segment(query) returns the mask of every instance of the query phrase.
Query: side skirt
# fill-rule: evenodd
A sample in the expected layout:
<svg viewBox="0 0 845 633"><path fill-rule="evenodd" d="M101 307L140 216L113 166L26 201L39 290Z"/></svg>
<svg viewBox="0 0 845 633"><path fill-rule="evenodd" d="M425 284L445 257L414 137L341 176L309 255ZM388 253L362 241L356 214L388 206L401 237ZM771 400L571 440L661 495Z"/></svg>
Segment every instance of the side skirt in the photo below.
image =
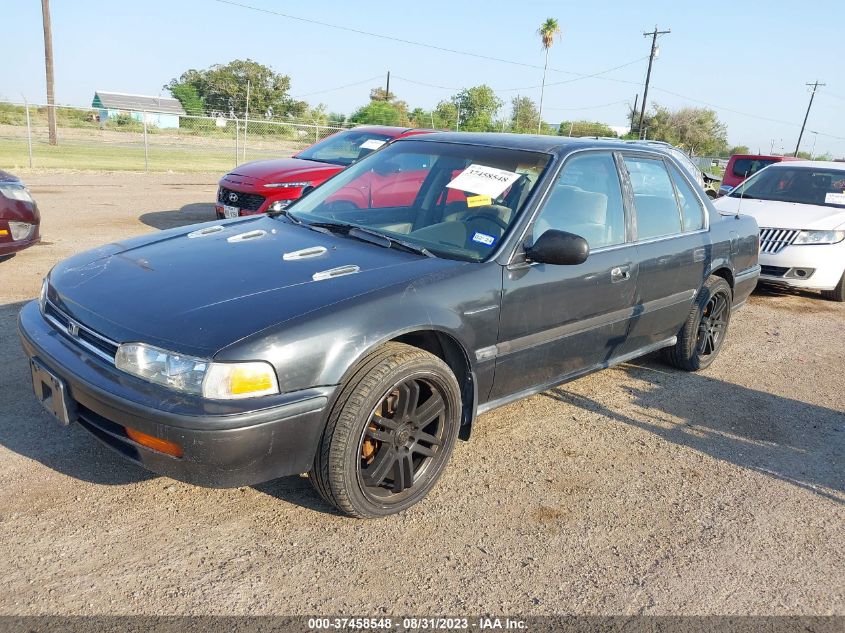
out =
<svg viewBox="0 0 845 633"><path fill-rule="evenodd" d="M477 409L477 416L515 401L537 394L559 385L566 383L594 372L614 366L663 348L675 345L677 341L677 336L673 336L667 339L634 351L557 378L547 383L534 387L479 405Z"/></svg>

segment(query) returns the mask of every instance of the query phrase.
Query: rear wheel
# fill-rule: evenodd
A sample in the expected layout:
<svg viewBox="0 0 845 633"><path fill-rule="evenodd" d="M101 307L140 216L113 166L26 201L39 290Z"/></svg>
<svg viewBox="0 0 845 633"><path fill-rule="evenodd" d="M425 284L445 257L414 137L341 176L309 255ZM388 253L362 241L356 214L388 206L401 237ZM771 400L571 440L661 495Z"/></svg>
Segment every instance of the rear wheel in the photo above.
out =
<svg viewBox="0 0 845 633"><path fill-rule="evenodd" d="M432 488L446 466L457 437L460 420L460 390L454 375L442 360L422 350L400 343L389 343L366 359L343 387L330 415L310 476L313 484L324 499L346 514L361 518L375 518L399 512L420 501Z"/></svg>
<svg viewBox="0 0 845 633"><path fill-rule="evenodd" d="M677 343L672 347L666 349L665 357L670 364L687 371L697 371L708 367L718 355L726 336L731 314L732 298L732 290L727 281L717 276L711 276L705 282L692 307L688 318L678 335Z"/></svg>
<svg viewBox="0 0 845 633"><path fill-rule="evenodd" d="M829 300L840 302L845 302L845 272L844 272L837 285L833 290L826 291L822 291L822 296Z"/></svg>

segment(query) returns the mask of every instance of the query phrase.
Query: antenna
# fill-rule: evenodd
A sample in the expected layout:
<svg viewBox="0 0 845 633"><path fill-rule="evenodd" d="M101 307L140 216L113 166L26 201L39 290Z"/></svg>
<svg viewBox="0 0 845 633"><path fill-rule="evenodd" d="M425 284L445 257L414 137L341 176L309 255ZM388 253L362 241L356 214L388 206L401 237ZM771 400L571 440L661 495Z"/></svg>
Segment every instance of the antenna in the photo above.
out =
<svg viewBox="0 0 845 633"><path fill-rule="evenodd" d="M739 203L738 203L735 216L738 219L740 215L741 208L744 195L745 185L747 181L749 170L744 171L744 177L743 181L740 185L742 188L740 195Z"/></svg>

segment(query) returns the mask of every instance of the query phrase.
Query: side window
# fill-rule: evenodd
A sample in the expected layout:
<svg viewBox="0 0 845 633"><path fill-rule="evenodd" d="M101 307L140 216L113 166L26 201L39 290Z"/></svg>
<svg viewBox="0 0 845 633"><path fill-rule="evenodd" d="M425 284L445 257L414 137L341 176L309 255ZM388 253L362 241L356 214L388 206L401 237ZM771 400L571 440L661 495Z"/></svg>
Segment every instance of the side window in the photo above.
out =
<svg viewBox="0 0 845 633"><path fill-rule="evenodd" d="M699 199L686 181L674 166L670 166L670 173L677 189L678 197L681 207L684 231L694 231L704 228L704 210Z"/></svg>
<svg viewBox="0 0 845 633"><path fill-rule="evenodd" d="M681 218L672 183L662 160L629 156L624 159L629 175L633 191L636 216L637 238L641 240L677 234L681 233Z"/></svg>
<svg viewBox="0 0 845 633"><path fill-rule="evenodd" d="M564 167L552 191L535 222L533 235L535 240L546 231L550 229L566 231L583 237L592 249L625 243L625 222L621 188L615 163L610 153L589 153L572 157Z"/></svg>

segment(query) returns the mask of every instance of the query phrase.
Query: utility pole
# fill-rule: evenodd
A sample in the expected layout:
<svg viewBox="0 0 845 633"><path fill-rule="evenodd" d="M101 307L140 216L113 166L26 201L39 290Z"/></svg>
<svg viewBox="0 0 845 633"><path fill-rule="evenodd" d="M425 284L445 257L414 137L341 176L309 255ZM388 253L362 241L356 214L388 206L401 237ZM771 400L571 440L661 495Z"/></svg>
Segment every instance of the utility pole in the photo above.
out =
<svg viewBox="0 0 845 633"><path fill-rule="evenodd" d="M58 146L55 104L54 77L54 72L52 38L51 20L49 0L41 0L42 10L44 40L47 98L47 112L49 131L49 144Z"/></svg>
<svg viewBox="0 0 845 633"><path fill-rule="evenodd" d="M642 126L647 103L648 90L653 61L657 51L656 41L658 35L668 34L672 32L670 29L659 31L656 25L653 32L643 32L644 37L652 36L652 41L646 78L645 82L643 100L641 106L638 128L638 137L642 137Z"/></svg>
<svg viewBox="0 0 845 633"><path fill-rule="evenodd" d="M630 129L629 133L633 132L634 122L635 121L638 107L639 94L638 93L635 95L635 99L630 118Z"/></svg>
<svg viewBox="0 0 845 633"><path fill-rule="evenodd" d="M823 87L827 84L820 83L817 79L813 84L807 83L806 86L812 87L811 95L807 110L804 118L794 154L795 157L797 157L800 145L808 118L813 102L815 94L819 86Z"/></svg>
<svg viewBox="0 0 845 633"><path fill-rule="evenodd" d="M388 69L387 74L386 84L385 95L385 101L389 102L390 100L390 72Z"/></svg>

